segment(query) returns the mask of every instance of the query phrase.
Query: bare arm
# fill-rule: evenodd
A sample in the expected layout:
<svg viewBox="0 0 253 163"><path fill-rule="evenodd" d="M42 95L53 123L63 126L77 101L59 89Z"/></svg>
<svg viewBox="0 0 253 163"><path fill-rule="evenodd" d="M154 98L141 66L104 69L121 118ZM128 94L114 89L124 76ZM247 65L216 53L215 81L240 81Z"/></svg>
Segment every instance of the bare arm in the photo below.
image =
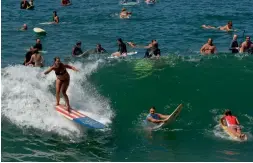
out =
<svg viewBox="0 0 253 163"><path fill-rule="evenodd" d="M166 119L171 115L166 115L160 114L158 112L159 117L162 119Z"/></svg>
<svg viewBox="0 0 253 163"><path fill-rule="evenodd" d="M237 118L236 119L237 125L241 125L240 124Z"/></svg>
<svg viewBox="0 0 253 163"><path fill-rule="evenodd" d="M74 70L74 71L78 71L78 69L77 69L73 66L72 66L65 64L65 66L66 68Z"/></svg>
<svg viewBox="0 0 253 163"><path fill-rule="evenodd" d="M51 72L54 68L55 67L51 67L46 71L43 73L46 75Z"/></svg>
<svg viewBox="0 0 253 163"><path fill-rule="evenodd" d="M147 118L148 121L155 123L160 123L165 121L163 120L158 120L151 117Z"/></svg>
<svg viewBox="0 0 253 163"><path fill-rule="evenodd" d="M205 46L204 44L200 50L200 53L204 53Z"/></svg>
<svg viewBox="0 0 253 163"><path fill-rule="evenodd" d="M215 45L214 48L214 53L217 53L217 49Z"/></svg>
<svg viewBox="0 0 253 163"><path fill-rule="evenodd" d="M26 66L32 63L32 62L34 55L32 55L30 61L25 64Z"/></svg>
<svg viewBox="0 0 253 163"><path fill-rule="evenodd" d="M240 53L243 53L245 48L244 43L243 43L240 49Z"/></svg>

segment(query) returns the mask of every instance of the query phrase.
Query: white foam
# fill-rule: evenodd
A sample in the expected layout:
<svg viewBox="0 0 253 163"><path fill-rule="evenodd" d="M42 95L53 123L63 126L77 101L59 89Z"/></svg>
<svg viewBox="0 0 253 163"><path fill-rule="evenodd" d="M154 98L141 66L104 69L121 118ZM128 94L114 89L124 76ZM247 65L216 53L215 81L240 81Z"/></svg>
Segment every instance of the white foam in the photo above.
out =
<svg viewBox="0 0 253 163"><path fill-rule="evenodd" d="M42 69L22 66L9 66L2 69L2 87L1 91L2 99L2 106L1 110L3 115L9 119L13 123L21 127L31 127L50 132L55 132L62 135L70 135L81 136L82 132L73 122L66 119L55 111L54 104L55 106L55 75L53 71L44 78L41 77L40 73L44 72L46 68ZM87 76L97 69L99 62L98 60L97 62L84 65L80 63L73 64L81 71L77 73L70 70L69 71L71 78L70 85L67 93L69 96L72 107L79 109L81 106L84 111L88 112L91 117L97 119L103 123L111 123L110 118L114 115L110 108L108 100L100 96L95 89L87 80ZM61 103L65 104L64 100L61 98ZM84 83L82 87L80 83Z"/></svg>

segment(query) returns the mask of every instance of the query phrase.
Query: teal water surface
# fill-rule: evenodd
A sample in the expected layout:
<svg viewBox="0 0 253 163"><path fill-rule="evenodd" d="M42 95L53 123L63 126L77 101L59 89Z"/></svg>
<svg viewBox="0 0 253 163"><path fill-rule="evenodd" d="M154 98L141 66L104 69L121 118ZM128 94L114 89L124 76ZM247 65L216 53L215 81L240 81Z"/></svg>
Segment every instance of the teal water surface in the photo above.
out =
<svg viewBox="0 0 253 163"><path fill-rule="evenodd" d="M208 24L216 26L224 25L228 20L232 20L239 36L239 42L243 41L241 36L252 35L252 1L243 0L239 3L231 0L225 1L164 1L160 0L157 4L150 6L141 1L139 5L127 7L134 14L130 19L122 20L117 17L121 7L118 1L102 1L95 0L77 1L73 0L73 5L66 7L62 7L59 1L35 1L35 11L19 10L19 2L11 0L2 2L2 82L1 93L2 101L1 110L2 126L1 137L2 161L252 161L253 148L252 137L253 119L252 102L253 60L252 56L245 54L232 55L227 49L234 33L200 29L201 24ZM71 105L108 126L106 130L92 130L81 127L64 118L54 110L55 98L55 76L53 72L45 77L40 75L46 68L33 68L20 65L23 61L26 49L33 45L37 37L41 39L43 50L48 52L43 54L47 66L52 65L52 57L59 56L65 61L81 70L77 73L69 70L71 81L68 91ZM138 54L130 58L119 60L109 60L104 56L95 55L84 59L70 59L71 50L76 41L81 40L83 49L92 49L99 41L109 53L117 50L116 39L120 37L126 41L133 41L139 44L147 44L153 39L157 39L162 53L161 60L151 60L143 59L144 49L137 49ZM168 127L152 132L145 130L142 124L151 106L156 106L158 113L171 113L181 102L184 106L182 112L176 121ZM226 135L218 125L218 121L227 107L231 109L238 118L249 140L245 142L234 141ZM209 37L213 38L219 53L214 56L199 56L198 51ZM57 10L61 22L57 25L46 25L41 23L50 21L53 10ZM33 27L40 27L47 31L47 36L37 36L33 32ZM24 23L28 24L28 31L23 32L16 30ZM135 50L128 47L128 51Z"/></svg>

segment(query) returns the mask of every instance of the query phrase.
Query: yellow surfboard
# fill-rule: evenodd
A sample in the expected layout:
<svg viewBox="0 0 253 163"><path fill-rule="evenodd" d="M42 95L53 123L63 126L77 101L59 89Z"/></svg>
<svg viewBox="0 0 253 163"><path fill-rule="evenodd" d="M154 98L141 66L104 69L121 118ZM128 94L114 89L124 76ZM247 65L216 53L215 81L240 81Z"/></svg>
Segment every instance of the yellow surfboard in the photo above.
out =
<svg viewBox="0 0 253 163"><path fill-rule="evenodd" d="M246 141L247 139L247 135L245 134L246 135L242 138L236 136L235 134L228 130L228 127L222 123L222 122L221 118L219 122L221 127L222 129L223 127L223 129L229 136L235 140L240 141Z"/></svg>

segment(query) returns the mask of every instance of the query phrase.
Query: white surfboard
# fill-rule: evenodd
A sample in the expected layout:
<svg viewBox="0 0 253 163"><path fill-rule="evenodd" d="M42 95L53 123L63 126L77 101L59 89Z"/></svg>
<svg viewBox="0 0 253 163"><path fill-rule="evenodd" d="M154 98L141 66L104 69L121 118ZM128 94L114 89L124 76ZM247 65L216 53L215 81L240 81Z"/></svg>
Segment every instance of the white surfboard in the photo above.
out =
<svg viewBox="0 0 253 163"><path fill-rule="evenodd" d="M134 51L136 52L129 52L128 51L127 56L110 56L106 58L111 59L121 58L134 55L138 53L139 52Z"/></svg>
<svg viewBox="0 0 253 163"><path fill-rule="evenodd" d="M158 124L155 124L151 122L147 122L148 124L152 129L153 130L155 130L159 128L164 127L172 123L178 116L180 114L183 107L183 106L181 103L173 112L170 116L170 117L167 118L167 122Z"/></svg>
<svg viewBox="0 0 253 163"><path fill-rule="evenodd" d="M33 27L33 31L36 33L41 34L46 34L46 31L45 30L41 28L36 27L34 29Z"/></svg>
<svg viewBox="0 0 253 163"><path fill-rule="evenodd" d="M44 23L40 23L38 24L47 25L54 24L54 22L42 22Z"/></svg>
<svg viewBox="0 0 253 163"><path fill-rule="evenodd" d="M135 2L125 2L127 3L121 2L120 4L124 6L131 6L139 4L139 2L137 1Z"/></svg>

